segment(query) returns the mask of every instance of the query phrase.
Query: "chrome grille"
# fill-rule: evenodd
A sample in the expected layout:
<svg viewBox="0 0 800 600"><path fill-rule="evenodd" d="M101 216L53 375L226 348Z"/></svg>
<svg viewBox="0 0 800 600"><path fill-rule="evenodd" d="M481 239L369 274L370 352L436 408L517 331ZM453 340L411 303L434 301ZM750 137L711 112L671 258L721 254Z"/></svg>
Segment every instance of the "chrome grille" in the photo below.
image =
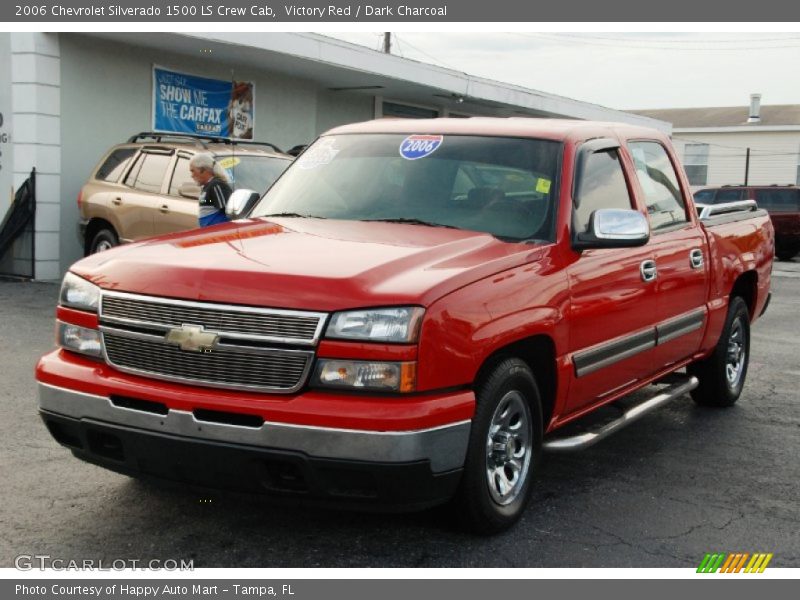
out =
<svg viewBox="0 0 800 600"><path fill-rule="evenodd" d="M103 293L100 315L101 320L111 323L155 327L163 331L186 324L201 325L207 330L225 334L225 338L257 340L306 345L316 344L324 322L325 314L321 313L242 307L165 299L114 293Z"/></svg>
<svg viewBox="0 0 800 600"><path fill-rule="evenodd" d="M219 345L210 353L185 352L176 346L166 344L156 336L132 335L103 329L103 338L107 362L123 371L143 374L166 380L193 383L215 387L264 391L291 392L303 386L313 357L313 351L302 351L259 349Z"/></svg>

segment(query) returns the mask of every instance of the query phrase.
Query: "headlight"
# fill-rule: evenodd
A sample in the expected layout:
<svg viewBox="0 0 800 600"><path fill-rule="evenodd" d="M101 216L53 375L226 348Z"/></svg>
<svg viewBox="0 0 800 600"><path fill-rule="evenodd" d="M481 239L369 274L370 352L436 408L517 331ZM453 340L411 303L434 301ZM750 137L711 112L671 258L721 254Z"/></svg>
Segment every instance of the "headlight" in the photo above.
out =
<svg viewBox="0 0 800 600"><path fill-rule="evenodd" d="M416 342L424 310L419 307L397 307L389 308L368 309L334 313L327 328L326 337L355 340L408 343Z"/></svg>
<svg viewBox="0 0 800 600"><path fill-rule="evenodd" d="M406 362L357 361L320 359L315 372L313 383L319 386L369 391L413 392L415 388L416 376L416 362Z"/></svg>
<svg viewBox="0 0 800 600"><path fill-rule="evenodd" d="M65 349L95 357L102 358L102 343L99 331L59 321L57 324L57 341L58 345Z"/></svg>
<svg viewBox="0 0 800 600"><path fill-rule="evenodd" d="M69 272L65 276L62 283L60 294L60 304L63 306L93 312L97 312L99 303L100 293L100 288L89 282Z"/></svg>

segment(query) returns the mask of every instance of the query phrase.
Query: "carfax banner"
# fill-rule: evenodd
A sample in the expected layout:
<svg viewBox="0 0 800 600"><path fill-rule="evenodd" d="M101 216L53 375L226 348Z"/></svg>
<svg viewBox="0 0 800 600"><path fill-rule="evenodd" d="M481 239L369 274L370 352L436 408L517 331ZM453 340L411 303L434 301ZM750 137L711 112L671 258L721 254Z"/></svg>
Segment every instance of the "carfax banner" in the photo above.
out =
<svg viewBox="0 0 800 600"><path fill-rule="evenodd" d="M153 131L201 135L248 140L253 140L255 101L255 87L253 82L210 79L153 66Z"/></svg>

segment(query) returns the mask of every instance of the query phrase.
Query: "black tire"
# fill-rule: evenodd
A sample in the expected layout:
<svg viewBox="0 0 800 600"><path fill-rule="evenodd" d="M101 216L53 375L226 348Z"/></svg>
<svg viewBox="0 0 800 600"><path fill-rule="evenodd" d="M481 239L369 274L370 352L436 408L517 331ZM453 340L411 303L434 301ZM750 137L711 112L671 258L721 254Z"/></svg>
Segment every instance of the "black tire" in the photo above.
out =
<svg viewBox="0 0 800 600"><path fill-rule="evenodd" d="M725 323L720 338L712 355L703 361L699 361L689 366L688 373L699 378L699 386L690 393L697 404L705 406L722 407L732 406L738 399L744 386L748 368L750 344L750 320L748 308L744 300L739 296L731 298Z"/></svg>
<svg viewBox="0 0 800 600"><path fill-rule="evenodd" d="M776 249L776 256L779 260L784 261L788 261L793 259L800 251L800 249L796 248L790 248L786 249Z"/></svg>
<svg viewBox="0 0 800 600"><path fill-rule="evenodd" d="M454 503L462 526L473 532L481 534L493 534L507 529L519 519L530 499L533 479L541 460L542 434L541 400L535 378L526 363L516 358L506 358L497 363L478 384L476 391L476 410L472 422L469 445L463 474ZM503 485L511 486L503 491Z"/></svg>
<svg viewBox="0 0 800 600"><path fill-rule="evenodd" d="M103 227L95 233L90 244L88 254L92 254L115 247L115 246L119 245L118 237L114 230L110 228Z"/></svg>

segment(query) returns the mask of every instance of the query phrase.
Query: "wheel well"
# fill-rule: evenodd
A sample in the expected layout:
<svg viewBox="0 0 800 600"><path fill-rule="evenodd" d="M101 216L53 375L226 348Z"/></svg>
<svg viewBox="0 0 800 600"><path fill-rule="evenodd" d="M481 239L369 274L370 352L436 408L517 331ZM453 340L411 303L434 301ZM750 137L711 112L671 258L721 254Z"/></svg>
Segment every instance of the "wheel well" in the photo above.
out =
<svg viewBox="0 0 800 600"><path fill-rule="evenodd" d="M524 361L532 371L538 385L542 403L542 425L546 428L550 421L555 402L557 384L555 356L555 347L553 342L547 335L539 335L520 340L497 350L484 361L475 380L478 381L487 376L493 367L499 362L509 357L516 357Z"/></svg>
<svg viewBox="0 0 800 600"><path fill-rule="evenodd" d="M755 271L748 271L739 276L732 288L730 296L732 298L737 296L742 298L747 305L750 316L753 317L754 313L757 294L757 275Z"/></svg>
<svg viewBox="0 0 800 600"><path fill-rule="evenodd" d="M112 230L116 235L117 233L113 225L109 222L100 218L93 218L88 223L85 231L84 240L84 254L88 256L90 249L91 242L98 231L104 228Z"/></svg>

